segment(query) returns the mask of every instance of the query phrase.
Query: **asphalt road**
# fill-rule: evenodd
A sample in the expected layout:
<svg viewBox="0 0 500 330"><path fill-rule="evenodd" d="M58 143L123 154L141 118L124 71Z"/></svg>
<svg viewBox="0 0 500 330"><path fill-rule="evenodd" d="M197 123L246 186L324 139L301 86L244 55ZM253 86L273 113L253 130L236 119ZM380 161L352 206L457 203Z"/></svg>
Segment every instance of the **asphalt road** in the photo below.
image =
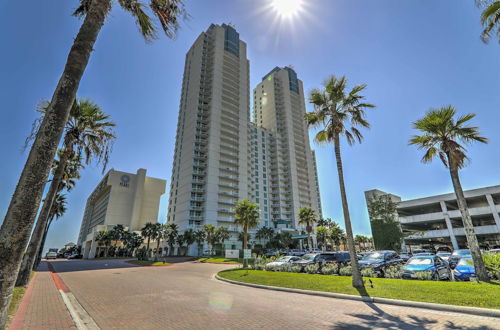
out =
<svg viewBox="0 0 500 330"><path fill-rule="evenodd" d="M121 260L89 261L85 260L51 261L58 274L69 288L81 305L102 329L379 329L500 329L500 320L491 318L379 304L375 304L251 288L234 285L216 280L212 277L217 271L235 266L196 263L192 262L179 263L169 267L139 267L128 264Z"/></svg>

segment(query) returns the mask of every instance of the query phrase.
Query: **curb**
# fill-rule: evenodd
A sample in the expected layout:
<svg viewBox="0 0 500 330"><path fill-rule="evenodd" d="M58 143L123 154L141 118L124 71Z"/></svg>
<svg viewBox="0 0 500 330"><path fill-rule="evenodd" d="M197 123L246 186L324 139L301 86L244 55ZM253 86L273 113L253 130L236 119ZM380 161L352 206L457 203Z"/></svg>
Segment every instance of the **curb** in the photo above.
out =
<svg viewBox="0 0 500 330"><path fill-rule="evenodd" d="M481 308L450 305L443 304L419 302L394 299L352 295L317 291L316 291L270 286L241 282L227 279L220 277L217 273L214 277L218 280L233 284L257 288L278 291L303 294L317 296L341 299L360 301L372 303L379 303L399 306L421 308L434 310L467 314L491 317L500 318L500 310Z"/></svg>

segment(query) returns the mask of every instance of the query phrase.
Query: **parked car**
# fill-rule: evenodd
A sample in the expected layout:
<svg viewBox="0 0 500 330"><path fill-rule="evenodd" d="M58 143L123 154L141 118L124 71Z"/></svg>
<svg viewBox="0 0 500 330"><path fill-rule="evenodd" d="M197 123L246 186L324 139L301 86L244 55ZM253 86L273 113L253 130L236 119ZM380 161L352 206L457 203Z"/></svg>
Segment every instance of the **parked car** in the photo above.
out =
<svg viewBox="0 0 500 330"><path fill-rule="evenodd" d="M48 259L57 259L57 252L55 252L51 251L53 252L47 252L45 258Z"/></svg>
<svg viewBox="0 0 500 330"><path fill-rule="evenodd" d="M293 256L289 255L290 256L285 256L281 257L275 261L267 264L265 265L272 266L279 266L290 263L293 263L300 260L301 258L297 256Z"/></svg>
<svg viewBox="0 0 500 330"><path fill-rule="evenodd" d="M265 256L268 257L277 256L282 254L280 250L268 250L265 252Z"/></svg>
<svg viewBox="0 0 500 330"><path fill-rule="evenodd" d="M344 264L350 262L350 257L348 252L344 251L340 251L338 252L334 252L312 253L306 254L299 260L293 263L297 265L304 266L311 264L331 263Z"/></svg>
<svg viewBox="0 0 500 330"><path fill-rule="evenodd" d="M455 249L449 258L448 261L451 267L452 266L456 266L460 259L466 257L471 257L471 254L469 249L457 249L456 251Z"/></svg>
<svg viewBox="0 0 500 330"><path fill-rule="evenodd" d="M359 265L361 269L368 268L372 268L379 276L383 276L385 268L392 265L397 264L403 263L403 260L399 258L398 254L394 251L388 250L383 251L375 251L367 255L361 260L359 261Z"/></svg>
<svg viewBox="0 0 500 330"><path fill-rule="evenodd" d="M453 273L455 280L462 281L467 281L474 280L476 276L475 271L474 265L471 257L464 257L460 259L456 265L452 266L453 270Z"/></svg>
<svg viewBox="0 0 500 330"><path fill-rule="evenodd" d="M432 272L432 280L448 280L451 278L450 269L448 265L444 260L437 256L433 255L420 255L411 257L403 268L402 279L417 279L419 271L420 272L428 271Z"/></svg>
<svg viewBox="0 0 500 330"><path fill-rule="evenodd" d="M500 248L495 248L497 249L491 249L487 252L492 253L500 253Z"/></svg>
<svg viewBox="0 0 500 330"><path fill-rule="evenodd" d="M80 254L73 254L69 256L68 255L67 259L82 259L83 256Z"/></svg>
<svg viewBox="0 0 500 330"><path fill-rule="evenodd" d="M407 262L412 256L412 254L410 253L401 253L400 255L399 253L399 258L403 260L405 262Z"/></svg>
<svg viewBox="0 0 500 330"><path fill-rule="evenodd" d="M323 250L316 248L314 248L310 250L309 253L321 253L322 251Z"/></svg>
<svg viewBox="0 0 500 330"><path fill-rule="evenodd" d="M450 258L451 254L450 252L440 251L435 255L441 258L442 259L447 262L449 261L449 256Z"/></svg>
<svg viewBox="0 0 500 330"><path fill-rule="evenodd" d="M436 250L436 254L442 252L449 252L451 255L452 249L450 247L446 246L438 246Z"/></svg>

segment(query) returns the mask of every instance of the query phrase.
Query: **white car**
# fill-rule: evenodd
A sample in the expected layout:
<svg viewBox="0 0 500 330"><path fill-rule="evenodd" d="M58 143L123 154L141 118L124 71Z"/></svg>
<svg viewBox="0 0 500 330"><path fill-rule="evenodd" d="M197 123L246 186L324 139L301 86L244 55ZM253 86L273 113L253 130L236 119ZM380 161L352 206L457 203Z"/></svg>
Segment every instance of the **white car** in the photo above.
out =
<svg viewBox="0 0 500 330"><path fill-rule="evenodd" d="M45 255L45 259L56 259L57 257L57 253L55 252L47 252L46 257Z"/></svg>
<svg viewBox="0 0 500 330"><path fill-rule="evenodd" d="M279 266L290 263L295 262L301 259L300 257L296 256L283 256L276 260L276 261L268 263L267 265L270 266Z"/></svg>

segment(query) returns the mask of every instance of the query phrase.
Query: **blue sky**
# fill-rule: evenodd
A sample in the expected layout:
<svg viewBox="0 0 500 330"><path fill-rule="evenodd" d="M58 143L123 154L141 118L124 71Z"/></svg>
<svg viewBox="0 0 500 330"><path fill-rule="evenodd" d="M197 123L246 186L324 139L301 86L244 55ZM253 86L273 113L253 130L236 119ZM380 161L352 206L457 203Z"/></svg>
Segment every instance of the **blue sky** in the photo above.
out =
<svg viewBox="0 0 500 330"><path fill-rule="evenodd" d="M196 37L212 23L233 23L247 44L252 89L264 74L276 66L293 65L307 92L320 84L329 74L346 75L352 84L367 83L366 99L378 107L367 114L373 129L364 132L365 143L343 149L344 168L353 225L356 233L369 235L370 231L363 191L378 188L401 196L406 199L453 191L447 170L438 162L428 165L420 164L421 153L406 143L413 132L410 124L430 108L453 104L460 113L473 112L478 114L474 122L490 140L489 145L475 145L470 148L471 164L461 173L464 189L500 184L500 133L498 126L500 115L500 47L495 41L486 46L480 40L479 10L472 0L377 0L314 0L306 1L305 11L294 20L279 24L273 11L269 10L269 0L186 0L191 19L184 23L175 41L163 37L150 44L144 42L130 16L115 5L100 34L78 93L79 97L93 98L117 123L117 137L109 168L133 172L142 167L148 169L148 175L170 180L171 166L182 75L185 54ZM37 102L45 98L50 98L61 73L71 44L81 22L70 15L77 4L77 0L32 1L27 11L25 2L0 0L0 38L2 45L0 68L0 96L4 103L0 125L0 217L3 218L26 157L20 149L34 119ZM46 247L59 247L77 238L86 199L102 176L100 169L90 166L82 174L82 179L68 197L68 213L53 224ZM317 151L323 215L343 223L332 147L313 146ZM165 221L167 194L160 209L160 220Z"/></svg>

